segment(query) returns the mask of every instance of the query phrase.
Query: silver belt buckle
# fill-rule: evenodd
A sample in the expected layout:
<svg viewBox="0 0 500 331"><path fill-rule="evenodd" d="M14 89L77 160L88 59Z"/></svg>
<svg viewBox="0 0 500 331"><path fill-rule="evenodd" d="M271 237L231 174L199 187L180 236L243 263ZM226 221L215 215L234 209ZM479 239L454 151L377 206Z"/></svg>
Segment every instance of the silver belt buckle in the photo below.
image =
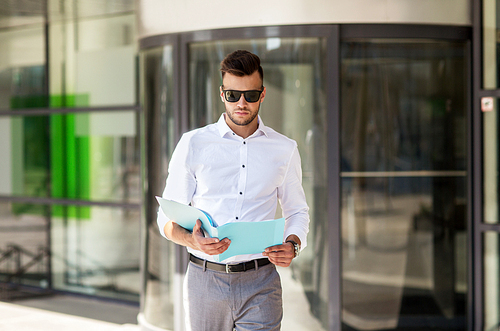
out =
<svg viewBox="0 0 500 331"><path fill-rule="evenodd" d="M230 265L228 264L225 265L226 273L230 273L231 272L230 269Z"/></svg>

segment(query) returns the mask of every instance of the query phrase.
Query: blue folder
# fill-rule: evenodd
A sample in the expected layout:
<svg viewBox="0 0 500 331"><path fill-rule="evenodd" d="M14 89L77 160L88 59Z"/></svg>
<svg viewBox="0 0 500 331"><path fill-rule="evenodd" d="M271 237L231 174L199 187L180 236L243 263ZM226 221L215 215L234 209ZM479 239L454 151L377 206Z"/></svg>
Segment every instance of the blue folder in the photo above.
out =
<svg viewBox="0 0 500 331"><path fill-rule="evenodd" d="M266 247L282 244L283 240L285 220L284 218L253 222L247 222L243 221L227 223L218 227L209 214L197 208L159 197L156 197L163 213L171 220L188 230L192 231L198 218L202 223L202 229L211 237L216 237L220 239L229 238L231 241L229 248L223 253L214 256L215 260L219 262L236 255L263 253Z"/></svg>

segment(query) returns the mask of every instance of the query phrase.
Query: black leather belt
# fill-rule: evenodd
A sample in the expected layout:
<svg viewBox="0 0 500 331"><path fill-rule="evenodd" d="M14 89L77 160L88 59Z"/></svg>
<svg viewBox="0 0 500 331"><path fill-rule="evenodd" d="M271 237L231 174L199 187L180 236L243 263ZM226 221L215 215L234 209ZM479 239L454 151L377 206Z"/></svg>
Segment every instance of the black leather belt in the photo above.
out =
<svg viewBox="0 0 500 331"><path fill-rule="evenodd" d="M240 263L236 264L221 264L204 260L197 257L191 254L190 255L190 261L200 266L204 266L208 269L221 272L232 273L243 272L255 269L256 264L260 267L271 263L268 258L263 258Z"/></svg>

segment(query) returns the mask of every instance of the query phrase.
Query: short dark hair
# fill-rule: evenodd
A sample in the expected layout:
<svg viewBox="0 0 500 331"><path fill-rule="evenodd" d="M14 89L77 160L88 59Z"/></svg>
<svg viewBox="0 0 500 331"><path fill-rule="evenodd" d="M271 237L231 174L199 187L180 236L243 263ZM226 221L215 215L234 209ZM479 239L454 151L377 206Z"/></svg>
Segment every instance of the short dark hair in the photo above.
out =
<svg viewBox="0 0 500 331"><path fill-rule="evenodd" d="M228 73L240 77L253 74L257 70L263 82L263 70L260 64L260 58L256 55L248 51L244 50L236 50L225 57L221 63L221 67L220 70L222 74L222 79L226 73Z"/></svg>

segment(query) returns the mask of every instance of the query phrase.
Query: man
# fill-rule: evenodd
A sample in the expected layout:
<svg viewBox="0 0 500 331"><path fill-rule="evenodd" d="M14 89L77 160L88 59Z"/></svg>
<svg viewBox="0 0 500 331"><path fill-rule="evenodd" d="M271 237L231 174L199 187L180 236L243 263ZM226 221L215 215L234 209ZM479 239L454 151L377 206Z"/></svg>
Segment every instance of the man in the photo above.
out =
<svg viewBox="0 0 500 331"><path fill-rule="evenodd" d="M238 50L230 54L221 62L222 82L220 97L226 108L218 122L184 134L176 147L169 164L169 173L163 197L196 207L209 213L219 226L228 222L269 220L274 218L279 199L285 220L285 232L283 244L267 248L262 254L239 255L215 264L213 256L224 252L231 244L230 240L204 237L199 220L191 233L159 212L158 223L161 234L179 245L186 246L190 254L190 261L184 283L184 301L187 330L279 330L282 317L282 300L280 279L275 266L288 267L299 251L305 247L309 221L308 210L301 182L301 166L296 142L265 126L258 114L260 106L266 95L266 89L263 85L263 72L258 56L247 51Z"/></svg>

